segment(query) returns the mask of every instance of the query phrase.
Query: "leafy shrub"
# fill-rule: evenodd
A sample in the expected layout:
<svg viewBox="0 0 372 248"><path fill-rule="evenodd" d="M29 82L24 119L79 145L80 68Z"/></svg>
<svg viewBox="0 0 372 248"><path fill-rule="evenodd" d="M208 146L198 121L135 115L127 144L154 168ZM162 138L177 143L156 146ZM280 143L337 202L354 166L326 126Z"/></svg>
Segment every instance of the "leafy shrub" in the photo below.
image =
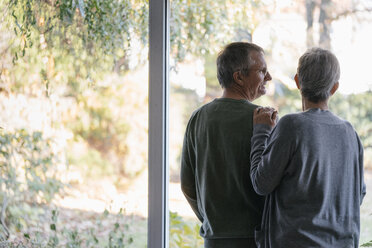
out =
<svg viewBox="0 0 372 248"><path fill-rule="evenodd" d="M169 247L172 248L200 248L204 247L204 242L200 235L199 236L200 225L194 222L188 222L184 220L181 216L174 212L170 212L170 236Z"/></svg>
<svg viewBox="0 0 372 248"><path fill-rule="evenodd" d="M64 247L71 248L78 248L82 247L99 248L103 247L108 248L123 248L130 247L133 242L133 237L128 232L129 226L121 208L119 213L115 215L115 220L110 222L110 226L103 225L104 221L108 222L111 217L107 209L100 215L95 218L95 223L94 228L85 229L60 227L59 216L59 210L52 210L51 214L51 218L48 222L49 230L43 231L38 231L24 232L22 237L15 241L4 241L0 246L4 244L4 247L17 247L21 248L25 247L50 248ZM104 231L102 234L102 228Z"/></svg>
<svg viewBox="0 0 372 248"><path fill-rule="evenodd" d="M19 230L30 221L32 221L32 217L38 214L30 209L30 206L43 203L48 203L52 200L54 195L64 186L56 177L55 165L58 161L58 157L53 150L52 139L44 139L41 132L28 133L26 130L22 129L12 132L0 131L0 190L1 214L0 219L6 239L9 235L11 230L8 229L7 225L14 225L9 228Z"/></svg>
<svg viewBox="0 0 372 248"><path fill-rule="evenodd" d="M361 245L361 247L372 247L372 240L368 242Z"/></svg>
<svg viewBox="0 0 372 248"><path fill-rule="evenodd" d="M70 143L66 150L67 161L68 161L70 172L73 166L76 166L81 172L84 177L94 179L101 178L107 176L113 177L116 173L115 166L106 159L103 156L100 152L95 149L88 147L84 140Z"/></svg>
<svg viewBox="0 0 372 248"><path fill-rule="evenodd" d="M94 149L100 153L102 159L113 165L113 172L117 175L128 178L137 176L147 168L147 148L148 116L148 92L146 84L140 84L130 77L120 77L116 75L107 76L105 80L98 83L91 88L87 89L79 95L77 99L76 114L73 121L69 121L64 124L74 133L75 141L82 140L89 145L89 149ZM142 75L144 71L138 71L136 75ZM139 80L146 82L147 78Z"/></svg>

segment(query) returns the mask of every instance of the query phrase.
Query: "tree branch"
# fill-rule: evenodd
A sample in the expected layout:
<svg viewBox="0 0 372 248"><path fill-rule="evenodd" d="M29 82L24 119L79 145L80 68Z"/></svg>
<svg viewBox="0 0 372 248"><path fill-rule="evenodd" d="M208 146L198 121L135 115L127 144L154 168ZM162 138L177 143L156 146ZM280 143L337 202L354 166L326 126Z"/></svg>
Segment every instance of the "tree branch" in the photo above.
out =
<svg viewBox="0 0 372 248"><path fill-rule="evenodd" d="M372 145L366 145L368 146L364 146L363 149L365 150L371 148L372 148Z"/></svg>
<svg viewBox="0 0 372 248"><path fill-rule="evenodd" d="M7 53L7 52L13 44L11 42L2 52L1 50L0 57L1 57Z"/></svg>
<svg viewBox="0 0 372 248"><path fill-rule="evenodd" d="M52 0L43 0L41 1L49 5L54 7L55 5L54 1Z"/></svg>
<svg viewBox="0 0 372 248"><path fill-rule="evenodd" d="M124 56L122 56L119 60L115 62L114 69L113 69L115 73L119 74L120 73L120 69L123 65L124 66L124 70L128 70L129 68L127 57L125 54Z"/></svg>
<svg viewBox="0 0 372 248"><path fill-rule="evenodd" d="M357 9L347 10L338 14L333 17L330 17L329 19L330 21L334 21L346 16L359 13L366 12L372 12L372 8L367 8L363 9Z"/></svg>
<svg viewBox="0 0 372 248"><path fill-rule="evenodd" d="M8 239L10 234L9 230L5 223L5 211L7 207L8 201L7 202L7 198L8 197L4 196L1 212L0 219L0 223L3 227L5 231L6 240L7 239Z"/></svg>

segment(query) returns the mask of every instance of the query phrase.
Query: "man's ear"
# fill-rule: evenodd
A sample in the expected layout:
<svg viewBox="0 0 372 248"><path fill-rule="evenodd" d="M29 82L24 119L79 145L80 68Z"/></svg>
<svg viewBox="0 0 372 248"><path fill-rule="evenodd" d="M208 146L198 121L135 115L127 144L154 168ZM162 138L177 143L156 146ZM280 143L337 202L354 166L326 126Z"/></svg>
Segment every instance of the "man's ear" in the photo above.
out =
<svg viewBox="0 0 372 248"><path fill-rule="evenodd" d="M332 88L330 92L331 95L333 95L337 90L339 86L339 82L336 82Z"/></svg>
<svg viewBox="0 0 372 248"><path fill-rule="evenodd" d="M243 80L242 75L240 71L237 71L233 73L233 78L235 82L236 83L242 86L243 84Z"/></svg>
<svg viewBox="0 0 372 248"><path fill-rule="evenodd" d="M298 74L296 74L294 78L297 88L300 90L300 86L298 76Z"/></svg>

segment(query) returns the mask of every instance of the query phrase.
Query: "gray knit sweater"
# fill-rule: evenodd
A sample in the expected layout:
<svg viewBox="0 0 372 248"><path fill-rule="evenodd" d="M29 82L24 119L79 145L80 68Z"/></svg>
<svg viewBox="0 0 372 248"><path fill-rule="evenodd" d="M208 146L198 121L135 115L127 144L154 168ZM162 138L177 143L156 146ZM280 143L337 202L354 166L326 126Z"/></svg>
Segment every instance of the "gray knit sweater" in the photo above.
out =
<svg viewBox="0 0 372 248"><path fill-rule="evenodd" d="M305 112L287 115L283 117L272 131L269 126L260 124L254 126L251 155L251 177L253 186L258 194L267 195L261 226L256 231L256 240L258 247L294 247L298 248L321 247L358 247L360 227L360 205L366 192L363 176L363 147L357 134L350 123L337 117L329 111L317 109L311 109Z"/></svg>

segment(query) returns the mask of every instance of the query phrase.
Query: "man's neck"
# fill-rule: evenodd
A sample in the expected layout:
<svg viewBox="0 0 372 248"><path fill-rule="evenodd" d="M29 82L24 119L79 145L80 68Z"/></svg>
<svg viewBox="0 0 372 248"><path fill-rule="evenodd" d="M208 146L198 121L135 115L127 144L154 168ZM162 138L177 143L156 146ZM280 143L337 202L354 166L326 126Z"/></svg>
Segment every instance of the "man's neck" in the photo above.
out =
<svg viewBox="0 0 372 248"><path fill-rule="evenodd" d="M239 87L235 84L234 84L229 88L225 88L223 89L222 98L228 98L240 100L247 100L251 102L255 99L254 98L247 95L244 91L244 90L237 88Z"/></svg>
<svg viewBox="0 0 372 248"><path fill-rule="evenodd" d="M309 101L303 97L302 98L302 105L303 111L305 111L309 109L318 108L322 110L328 110L328 98L327 100L316 103Z"/></svg>

